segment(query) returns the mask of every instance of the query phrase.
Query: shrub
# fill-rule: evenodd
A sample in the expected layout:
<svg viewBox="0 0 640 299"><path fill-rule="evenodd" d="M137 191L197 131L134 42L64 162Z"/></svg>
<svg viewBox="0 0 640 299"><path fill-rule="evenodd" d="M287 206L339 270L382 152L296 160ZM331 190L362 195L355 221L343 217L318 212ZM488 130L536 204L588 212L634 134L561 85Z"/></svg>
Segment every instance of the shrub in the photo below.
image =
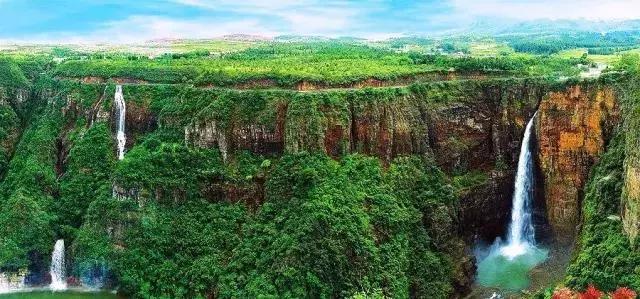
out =
<svg viewBox="0 0 640 299"><path fill-rule="evenodd" d="M552 299L573 299L577 298L577 294L575 292L568 288L559 288L561 289L557 289L553 292Z"/></svg>
<svg viewBox="0 0 640 299"><path fill-rule="evenodd" d="M638 297L637 296L636 292L629 288L625 287L621 287L615 290L611 295L611 299L635 299Z"/></svg>
<svg viewBox="0 0 640 299"><path fill-rule="evenodd" d="M583 292L579 294L579 298L582 299L597 299L602 298L603 294L602 292L597 289L592 285L589 285L587 289Z"/></svg>

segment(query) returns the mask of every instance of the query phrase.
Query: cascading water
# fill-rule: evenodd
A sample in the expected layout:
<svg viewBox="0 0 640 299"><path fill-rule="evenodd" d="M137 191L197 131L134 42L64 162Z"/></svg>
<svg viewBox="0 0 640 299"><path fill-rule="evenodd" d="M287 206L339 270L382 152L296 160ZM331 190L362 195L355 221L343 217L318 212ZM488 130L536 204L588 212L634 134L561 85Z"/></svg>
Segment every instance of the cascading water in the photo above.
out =
<svg viewBox="0 0 640 299"><path fill-rule="evenodd" d="M117 111L117 133L118 159L121 160L124 158L124 153L126 141L125 128L126 106L123 94L121 85L117 85L115 93L115 103Z"/></svg>
<svg viewBox="0 0 640 299"><path fill-rule="evenodd" d="M23 273L10 274L4 273L0 273L0 294L10 293L19 291L25 289L25 274Z"/></svg>
<svg viewBox="0 0 640 299"><path fill-rule="evenodd" d="M478 265L478 280L481 285L514 290L522 289L528 287L528 272L547 258L548 251L536 247L534 229L532 221L532 207L534 182L533 159L531 151L531 138L533 130L533 124L537 115L537 111L527 124L520 151L514 189L511 219L506 244L502 244L500 237L495 241L488 254Z"/></svg>
<svg viewBox="0 0 640 299"><path fill-rule="evenodd" d="M51 280L50 289L55 291L66 290L67 288L65 270L65 255L64 240L61 239L56 241L52 255L50 270Z"/></svg>
<svg viewBox="0 0 640 299"><path fill-rule="evenodd" d="M530 141L534 120L537 114L537 111L527 124L520 151L514 189L513 201L513 205L511 213L511 222L509 228L509 234L507 240L507 246L502 248L503 254L511 258L523 254L527 247L535 245L535 237L531 214L533 194L533 182L534 178L533 167L533 161L530 146Z"/></svg>

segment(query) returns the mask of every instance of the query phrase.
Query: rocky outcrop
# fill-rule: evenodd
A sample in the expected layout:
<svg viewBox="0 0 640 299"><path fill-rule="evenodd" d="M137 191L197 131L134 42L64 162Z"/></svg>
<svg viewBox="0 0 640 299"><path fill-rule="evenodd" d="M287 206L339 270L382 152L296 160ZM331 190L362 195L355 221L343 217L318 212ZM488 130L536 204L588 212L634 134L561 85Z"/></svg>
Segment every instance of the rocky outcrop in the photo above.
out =
<svg viewBox="0 0 640 299"><path fill-rule="evenodd" d="M348 122L347 133L343 135L344 143L349 145L347 152L356 152L376 156L388 163L395 157L402 155L415 154L427 154L430 150L428 143L429 138L427 106L416 98L402 97L391 103L382 103L370 102L364 103L352 102L350 106L350 116ZM328 144L324 144L326 148L331 148ZM334 146L333 153L337 152Z"/></svg>
<svg viewBox="0 0 640 299"><path fill-rule="evenodd" d="M559 241L572 241L580 221L581 202L583 195L583 189L590 170L604 149L613 129L619 121L619 111L615 93L612 88L596 83L586 83L573 86L563 91L550 93L540 104L537 124L538 156L544 182L544 195L547 211L547 215L554 237Z"/></svg>
<svg viewBox="0 0 640 299"><path fill-rule="evenodd" d="M189 117L189 122L183 126L186 143L193 146L219 148L225 160L236 151L247 150L257 154L270 155L303 151L320 151L337 158L349 153L360 153L378 157L387 165L394 157L410 154L432 157L444 172L455 178L474 171L485 174L487 180L473 187L473 192L461 193L459 219L466 237L477 236L488 241L505 232L511 208L511 197L517 156L525 125L538 106L540 111L537 126L538 163L540 168L538 206L543 209L536 212L535 219L548 219L555 236L572 236L579 221L582 190L590 168L602 151L619 117L615 91L601 83L583 83L567 89L552 92L552 84L539 80L490 80L426 83L409 87L315 92L272 91L268 92L191 89L188 98L176 100L187 101L191 98L211 98ZM142 102L128 99L127 137L135 138L136 133L151 130L157 119ZM128 147L135 142L127 140Z"/></svg>
<svg viewBox="0 0 640 299"><path fill-rule="evenodd" d="M87 110L86 115L88 121L86 125L91 126L95 123L100 122L106 122L109 120L110 114L105 108L104 102L106 101L108 88L106 85L100 98L92 104L90 109Z"/></svg>
<svg viewBox="0 0 640 299"><path fill-rule="evenodd" d="M475 171L484 174L486 180L474 186L472 192L461 192L459 222L467 238L477 236L487 241L504 234L508 224L517 156L525 125L539 104L539 117L536 122L539 172L536 206L542 208L533 216L541 226L548 221L554 235L571 239L579 222L582 192L589 170L602 151L619 116L615 92L603 83L583 83L564 90L551 91L553 84L539 80L490 80L426 83L409 87L315 92L265 91L227 91L194 88L187 93L188 97L177 101L188 101L192 98L208 99L191 115L179 115L190 122L183 125L187 145L220 149L225 160L235 152L245 150L264 155L275 155L303 151L319 151L336 158L351 153L360 153L379 157L386 165L398 156L414 154L433 158L440 167L454 179ZM142 102L128 99L127 130L130 138L153 128L157 118ZM627 210L636 213L631 203ZM132 146L136 140L128 140L127 145ZM170 125L180 124L179 119Z"/></svg>
<svg viewBox="0 0 640 299"><path fill-rule="evenodd" d="M205 148L217 147L222 154L223 160L227 161L228 149L228 145L225 132L219 129L215 121L203 121L205 122L194 123L186 127L184 132L186 143Z"/></svg>
<svg viewBox="0 0 640 299"><path fill-rule="evenodd" d="M222 125L214 119L207 118L195 120L185 127L185 142L188 144L203 147L217 147L226 161L229 152L247 150L257 154L281 154L284 150L285 139L284 137L287 108L287 104L278 104L274 116L274 123L270 124L261 123L255 120L251 122L241 122L237 120Z"/></svg>

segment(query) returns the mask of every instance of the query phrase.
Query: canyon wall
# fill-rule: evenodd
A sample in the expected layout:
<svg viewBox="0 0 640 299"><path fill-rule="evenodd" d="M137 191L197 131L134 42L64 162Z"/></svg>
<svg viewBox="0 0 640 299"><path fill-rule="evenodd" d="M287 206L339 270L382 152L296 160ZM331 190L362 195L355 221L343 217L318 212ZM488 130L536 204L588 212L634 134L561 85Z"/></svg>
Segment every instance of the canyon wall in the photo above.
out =
<svg viewBox="0 0 640 299"><path fill-rule="evenodd" d="M623 227L632 244L636 242L640 229L640 163L636 160L627 159L625 162L624 189L623 193L622 210ZM639 144L634 145L636 152Z"/></svg>
<svg viewBox="0 0 640 299"><path fill-rule="evenodd" d="M518 151L527 120L534 114L537 105L547 91L547 86L532 84L498 84L484 89L477 94L469 94L467 99L434 108L430 113L430 144L436 160L442 169L452 176L455 185L457 181L466 181L475 174L483 179L470 183L459 189L459 212L461 232L468 240L477 239L484 242L492 242L496 236L505 235L509 220L512 201L513 185L518 156Z"/></svg>
<svg viewBox="0 0 640 299"><path fill-rule="evenodd" d="M5 88L0 85L0 177L1 179L6 171L6 168L13 153L21 133L21 122L18 114L28 96L28 92L20 89Z"/></svg>
<svg viewBox="0 0 640 299"><path fill-rule="evenodd" d="M540 104L537 123L538 157L544 181L544 196L547 212L547 218L551 227L553 235L557 241L571 242L576 234L580 220L581 202L583 195L583 189L592 166L603 151L612 131L620 120L620 114L615 92L612 87L596 83L585 83L570 87L563 91L553 92L544 98Z"/></svg>
<svg viewBox="0 0 640 299"><path fill-rule="evenodd" d="M566 88L549 81L535 79L460 81L416 84L406 87L310 92L282 91L245 91L129 85L124 87L124 96L127 103L127 148L131 149L149 134L168 134L192 147L218 148L225 160L233 163L239 152L246 151L269 158L303 151L322 152L336 159L352 152L378 157L383 164L387 164L400 155L419 155L434 161L447 175L458 196L458 201L449 212L453 220L447 232L458 230L454 238L463 237L469 245L474 240L492 242L496 236L504 235L510 218L514 178L520 145L526 124L538 108L536 147L540 148L537 160L540 170L537 198L544 201L534 204L542 208L533 216L541 222L549 221L554 235L569 241L580 221L582 190L590 169L602 151L619 117L616 94L612 88L600 83L582 83ZM226 184L213 178L202 186L204 198L214 201L246 202L249 208L256 208L264 202L264 176L258 175L239 183ZM90 91L68 98L70 110L77 114L88 113L89 124L94 120L115 123L111 88L100 85ZM462 291L467 287L474 272L472 258L458 250L455 254L456 284ZM131 190L115 186L114 193L135 197Z"/></svg>
<svg viewBox="0 0 640 299"><path fill-rule="evenodd" d="M255 96L250 96L259 110L252 112L244 106L246 93L233 96L238 98L229 104L235 107L225 111L232 116L241 111L251 115L229 117L215 114L217 110L203 108L184 130L187 144L204 147L218 147L225 158L235 151L248 150L257 154L276 155L288 152L321 151L335 158L351 153L360 153L379 157L386 165L397 156L416 154L432 158L458 185L460 201L458 214L461 231L469 240L476 237L489 241L504 233L508 223L518 150L526 123L543 97L551 88L549 82L537 80L480 80L476 81L437 83L416 85L406 88L310 93L289 93L280 98L268 100Z"/></svg>
<svg viewBox="0 0 640 299"><path fill-rule="evenodd" d="M624 230L633 245L637 243L639 232L640 234L640 109L637 108L637 101L640 97L640 83L634 77L628 84L624 86L624 107L625 117L624 122L625 142L624 181L624 185L621 205L622 209L621 213Z"/></svg>
<svg viewBox="0 0 640 299"><path fill-rule="evenodd" d="M127 115L128 136L137 136L157 127L182 126L186 143L193 146L219 148L224 158L240 150L268 156L303 151L320 151L337 158L350 153L360 153L379 157L387 165L397 156L416 154L431 158L451 177L460 199L458 216L462 234L467 238L479 238L487 242L505 233L509 217L517 156L525 124L539 106L536 143L538 150L537 163L540 171L536 188L536 224L543 235L549 235L548 223L553 236L562 236L562 240L572 240L580 220L582 191L591 167L603 150L611 132L620 119L616 95L613 88L604 83L583 83L561 88L544 80L487 80L416 84L408 87L315 92L271 91L224 91L212 89L194 89L189 92L171 94L181 106L193 105L189 113L165 113L176 108L161 107L157 112L152 109L157 99L148 96L144 101L132 85L125 88L125 97L130 105ZM135 145L135 140L128 140L127 146ZM633 205L629 205L628 211L634 211ZM154 87L142 87L148 91Z"/></svg>

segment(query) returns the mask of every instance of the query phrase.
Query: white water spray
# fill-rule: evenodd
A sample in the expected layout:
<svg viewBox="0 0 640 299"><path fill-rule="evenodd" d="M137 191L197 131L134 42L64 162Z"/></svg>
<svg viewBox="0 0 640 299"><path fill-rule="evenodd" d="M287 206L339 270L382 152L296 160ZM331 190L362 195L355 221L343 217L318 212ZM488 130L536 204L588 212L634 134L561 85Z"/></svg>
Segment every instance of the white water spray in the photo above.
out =
<svg viewBox="0 0 640 299"><path fill-rule="evenodd" d="M520 151L517 169L513 199L513 205L511 213L511 222L509 226L509 233L506 246L501 249L502 253L506 256L511 258L523 254L527 249L535 244L535 237L531 214L533 194L533 181L534 179L532 154L530 148L530 140L532 133L534 120L537 114L537 111L527 124Z"/></svg>
<svg viewBox="0 0 640 299"><path fill-rule="evenodd" d="M529 284L529 271L548 258L548 250L536 247L532 216L533 191L534 177L533 160L530 143L533 130L533 125L537 112L527 124L520 151L513 195L513 205L511 213L511 220L506 244L502 244L499 237L489 249L488 254L483 256L478 266L478 281L482 286L497 287L502 289L519 290L526 288ZM485 253L481 249L478 253ZM492 298L501 298L493 296Z"/></svg>
<svg viewBox="0 0 640 299"><path fill-rule="evenodd" d="M4 273L0 273L0 294L3 294L15 292L19 292L25 288L25 273L10 274Z"/></svg>
<svg viewBox="0 0 640 299"><path fill-rule="evenodd" d="M51 262L50 270L51 280L50 289L55 291L66 290L67 288L65 270L65 255L64 240L60 239L55 244Z"/></svg>
<svg viewBox="0 0 640 299"><path fill-rule="evenodd" d="M123 94L121 85L117 85L115 93L115 103L117 111L117 137L118 155L118 159L121 160L124 158L124 154L126 141L125 128L126 106Z"/></svg>

